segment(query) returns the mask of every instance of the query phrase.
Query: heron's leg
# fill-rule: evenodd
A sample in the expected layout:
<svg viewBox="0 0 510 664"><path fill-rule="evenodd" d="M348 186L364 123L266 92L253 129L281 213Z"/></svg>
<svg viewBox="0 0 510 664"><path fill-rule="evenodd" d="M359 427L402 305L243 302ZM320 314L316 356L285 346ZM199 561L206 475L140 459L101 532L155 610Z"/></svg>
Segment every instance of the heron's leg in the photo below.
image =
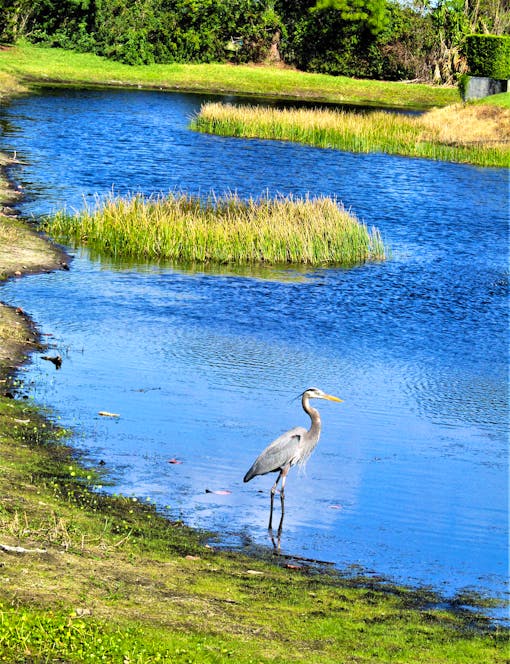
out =
<svg viewBox="0 0 510 664"><path fill-rule="evenodd" d="M281 531L279 528L277 535L276 540L272 530L269 531L270 537L273 545L274 551L277 555L279 555L281 546Z"/></svg>
<svg viewBox="0 0 510 664"><path fill-rule="evenodd" d="M283 522L284 518L285 506L285 498L284 491L286 478L288 473L290 469L290 465L281 471L281 485L280 489L281 509L281 517L278 530L278 534L280 535L282 531Z"/></svg>
<svg viewBox="0 0 510 664"><path fill-rule="evenodd" d="M277 486L283 471L280 471L274 484L271 489L270 496L270 515L268 529L272 531L272 521L274 502L274 496L276 492Z"/></svg>

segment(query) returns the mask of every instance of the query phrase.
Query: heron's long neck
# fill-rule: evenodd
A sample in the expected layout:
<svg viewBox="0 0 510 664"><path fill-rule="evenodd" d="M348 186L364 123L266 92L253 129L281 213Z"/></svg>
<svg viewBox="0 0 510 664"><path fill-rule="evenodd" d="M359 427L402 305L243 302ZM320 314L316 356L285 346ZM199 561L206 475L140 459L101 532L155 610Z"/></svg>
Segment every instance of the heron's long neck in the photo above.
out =
<svg viewBox="0 0 510 664"><path fill-rule="evenodd" d="M302 406L305 412L310 416L311 420L311 426L309 432L315 434L317 437L317 441L320 434L321 428L321 421L319 412L314 408L310 405L309 398L305 395L303 395L302 402Z"/></svg>

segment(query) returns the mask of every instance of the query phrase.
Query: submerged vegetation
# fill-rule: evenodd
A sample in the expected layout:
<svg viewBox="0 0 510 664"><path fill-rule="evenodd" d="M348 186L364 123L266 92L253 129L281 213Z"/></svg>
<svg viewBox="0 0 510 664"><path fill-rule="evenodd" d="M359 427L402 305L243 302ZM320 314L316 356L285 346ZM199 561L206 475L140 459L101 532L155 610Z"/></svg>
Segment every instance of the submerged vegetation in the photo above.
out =
<svg viewBox="0 0 510 664"><path fill-rule="evenodd" d="M356 113L324 109L283 109L255 106L239 106L217 103L208 103L203 105L199 114L193 120L191 125L194 130L222 135L294 141L325 148L332 148L355 152L377 152L476 164L482 166L508 167L510 156L510 110L494 105L453 106L443 109L435 109L420 116L410 116L384 112Z"/></svg>
<svg viewBox="0 0 510 664"><path fill-rule="evenodd" d="M384 245L377 229L370 230L329 197L306 198L282 197L243 201L237 195L231 194L216 198L212 196L205 200L184 194L171 194L167 196L147 197L140 194L126 198L111 196L93 208L87 207L72 215L63 210L46 221L45 228L51 235L61 241L83 244L112 256L174 260L189 263L200 262L248 264L265 263L271 264L298 263L309 265L351 265L369 260L381 260L385 258Z"/></svg>

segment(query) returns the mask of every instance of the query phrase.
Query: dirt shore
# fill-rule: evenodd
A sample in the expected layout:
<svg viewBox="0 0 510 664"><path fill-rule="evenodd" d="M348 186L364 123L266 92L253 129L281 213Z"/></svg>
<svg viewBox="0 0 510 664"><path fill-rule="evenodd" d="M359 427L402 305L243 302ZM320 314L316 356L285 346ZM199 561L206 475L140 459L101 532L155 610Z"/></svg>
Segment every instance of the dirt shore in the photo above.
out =
<svg viewBox="0 0 510 664"><path fill-rule="evenodd" d="M17 217L15 207L22 193L9 183L5 169L16 161L4 154L0 154L0 283L10 278L19 278L25 275L51 271L68 268L70 257L60 248L54 245L50 241ZM28 353L40 348L40 341L35 324L21 308L7 305L1 301L1 288L0 291L0 382L0 391L8 376L27 359Z"/></svg>

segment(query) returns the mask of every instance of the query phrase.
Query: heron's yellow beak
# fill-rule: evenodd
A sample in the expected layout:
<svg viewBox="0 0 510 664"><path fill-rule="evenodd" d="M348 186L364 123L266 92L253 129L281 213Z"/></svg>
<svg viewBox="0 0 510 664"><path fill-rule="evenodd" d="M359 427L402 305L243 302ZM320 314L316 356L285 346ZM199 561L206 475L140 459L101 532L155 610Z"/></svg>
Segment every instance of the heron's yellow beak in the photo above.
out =
<svg viewBox="0 0 510 664"><path fill-rule="evenodd" d="M325 395L325 399L326 398L329 400L337 402L343 402L343 400L337 397L330 395Z"/></svg>

